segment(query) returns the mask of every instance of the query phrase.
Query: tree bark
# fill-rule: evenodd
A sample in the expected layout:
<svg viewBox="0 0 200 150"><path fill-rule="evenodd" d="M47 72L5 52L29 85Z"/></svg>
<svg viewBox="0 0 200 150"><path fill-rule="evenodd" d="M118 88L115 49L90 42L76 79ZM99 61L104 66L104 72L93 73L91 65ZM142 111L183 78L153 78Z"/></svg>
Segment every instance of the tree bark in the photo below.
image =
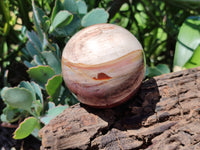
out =
<svg viewBox="0 0 200 150"><path fill-rule="evenodd" d="M78 149L85 150L131 150L135 149L156 150L171 150L175 149L188 150L200 150L200 67L197 68L176 72L155 77L143 82L140 89L136 95L126 103L111 109L99 109L91 108L82 104L77 104L67 109L39 131L42 138L42 144L41 149L44 150Z"/></svg>

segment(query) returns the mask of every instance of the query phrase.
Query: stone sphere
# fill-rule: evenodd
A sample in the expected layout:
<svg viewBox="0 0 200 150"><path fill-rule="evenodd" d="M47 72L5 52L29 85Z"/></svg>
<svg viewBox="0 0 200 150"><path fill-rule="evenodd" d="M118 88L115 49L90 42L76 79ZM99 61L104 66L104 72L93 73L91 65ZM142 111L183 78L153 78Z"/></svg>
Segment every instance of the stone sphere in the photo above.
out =
<svg viewBox="0 0 200 150"><path fill-rule="evenodd" d="M108 108L116 106L128 100L132 96L136 93L141 84L144 77L145 71L145 65L144 58L143 49L141 45L134 35L127 30L117 25L111 24L96 24L83 29L76 33L68 42L65 47L63 51L62 58L62 71L64 80L69 90L75 94L77 98L80 102L93 107L102 108Z"/></svg>

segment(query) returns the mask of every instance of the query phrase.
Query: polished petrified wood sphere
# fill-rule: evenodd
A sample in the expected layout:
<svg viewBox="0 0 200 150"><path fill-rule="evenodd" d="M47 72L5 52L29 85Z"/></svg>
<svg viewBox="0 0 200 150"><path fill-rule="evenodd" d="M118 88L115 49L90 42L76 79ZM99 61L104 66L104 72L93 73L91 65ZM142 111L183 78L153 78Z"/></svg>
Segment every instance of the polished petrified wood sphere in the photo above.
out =
<svg viewBox="0 0 200 150"><path fill-rule="evenodd" d="M111 24L98 24L83 29L74 35L68 42L64 49L62 57L62 71L64 80L68 88L76 95L78 100L83 103L94 107L105 108L112 107L118 105L127 100L134 94L135 94L141 83L144 77L145 69L144 63L143 50L141 45L138 41L130 32L123 28L119 26Z"/></svg>

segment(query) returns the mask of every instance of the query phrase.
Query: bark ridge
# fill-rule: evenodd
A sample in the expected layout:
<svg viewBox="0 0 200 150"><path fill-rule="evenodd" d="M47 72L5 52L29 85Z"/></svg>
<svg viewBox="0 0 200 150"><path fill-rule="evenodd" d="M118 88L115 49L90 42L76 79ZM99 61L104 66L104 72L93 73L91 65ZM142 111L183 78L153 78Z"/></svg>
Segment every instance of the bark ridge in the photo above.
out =
<svg viewBox="0 0 200 150"><path fill-rule="evenodd" d="M150 150L198 150L200 149L200 67L197 68L176 72L155 77L143 82L139 91L136 96L135 96L126 103L111 109L95 109L81 104L77 104L67 109L39 131L42 138L41 150L62 150L66 149L71 150L75 149L88 150L137 150L141 149Z"/></svg>

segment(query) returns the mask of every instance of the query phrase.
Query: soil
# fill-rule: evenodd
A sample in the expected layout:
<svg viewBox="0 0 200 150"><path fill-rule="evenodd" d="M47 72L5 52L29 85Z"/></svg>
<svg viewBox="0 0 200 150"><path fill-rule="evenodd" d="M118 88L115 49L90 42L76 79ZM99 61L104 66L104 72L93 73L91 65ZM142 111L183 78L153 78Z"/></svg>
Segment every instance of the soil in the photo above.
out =
<svg viewBox="0 0 200 150"><path fill-rule="evenodd" d="M14 132L16 128L4 127L3 128L3 124L4 123L0 122L0 149L3 150L4 147L4 150L10 150L11 148L15 148L17 150L21 150L23 147L23 150L38 150L40 149L41 141L36 138L32 136L30 136L22 140L14 140L12 137ZM0 113L1 113L4 106L4 104L2 100L0 98Z"/></svg>
<svg viewBox="0 0 200 150"><path fill-rule="evenodd" d="M12 137L13 133L15 129L10 128L6 128L1 126L0 129L0 149L9 150L12 148L15 148L17 150L22 150L20 149L27 150L38 150L40 149L41 141L40 141L32 136L30 136L22 140L14 140Z"/></svg>

